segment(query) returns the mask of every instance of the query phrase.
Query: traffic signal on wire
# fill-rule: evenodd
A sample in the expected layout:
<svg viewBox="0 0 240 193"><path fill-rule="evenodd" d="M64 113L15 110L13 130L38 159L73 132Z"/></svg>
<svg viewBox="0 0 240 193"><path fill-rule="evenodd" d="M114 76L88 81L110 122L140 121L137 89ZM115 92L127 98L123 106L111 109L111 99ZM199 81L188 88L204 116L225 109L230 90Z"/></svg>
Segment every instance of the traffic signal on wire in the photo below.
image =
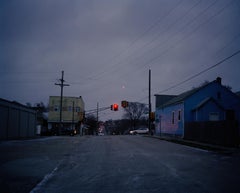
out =
<svg viewBox="0 0 240 193"><path fill-rule="evenodd" d="M111 110L116 111L118 111L118 104L114 103L116 104L111 105Z"/></svg>
<svg viewBox="0 0 240 193"><path fill-rule="evenodd" d="M118 111L118 104L113 104L113 109L114 111Z"/></svg>
<svg viewBox="0 0 240 193"><path fill-rule="evenodd" d="M124 108L128 107L128 101L121 101L121 106Z"/></svg>

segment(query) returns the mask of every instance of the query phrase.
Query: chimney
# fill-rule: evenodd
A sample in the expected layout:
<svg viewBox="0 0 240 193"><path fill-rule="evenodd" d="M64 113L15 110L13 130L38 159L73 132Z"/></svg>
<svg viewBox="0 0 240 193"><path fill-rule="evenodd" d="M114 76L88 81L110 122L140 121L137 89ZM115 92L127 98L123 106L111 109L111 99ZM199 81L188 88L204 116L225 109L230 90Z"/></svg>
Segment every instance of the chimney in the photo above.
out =
<svg viewBox="0 0 240 193"><path fill-rule="evenodd" d="M221 77L217 77L216 80L216 82L220 84L221 86L221 81L222 81Z"/></svg>

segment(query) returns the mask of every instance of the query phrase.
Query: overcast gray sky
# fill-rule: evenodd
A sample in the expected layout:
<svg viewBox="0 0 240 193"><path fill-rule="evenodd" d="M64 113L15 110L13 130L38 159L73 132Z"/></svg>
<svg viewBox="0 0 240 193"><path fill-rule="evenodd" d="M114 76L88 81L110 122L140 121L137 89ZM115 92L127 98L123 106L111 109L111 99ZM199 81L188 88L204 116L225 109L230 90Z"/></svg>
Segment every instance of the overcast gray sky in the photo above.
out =
<svg viewBox="0 0 240 193"><path fill-rule="evenodd" d="M212 66L223 59L240 50L240 2L236 0L69 0L0 0L0 98L17 101L24 104L28 102L34 104L42 101L47 105L49 96L60 96L60 87L54 85L61 77L61 71L65 71L64 78L69 87L64 87L64 96L83 96L87 110L96 108L98 102L100 107L105 107L115 103L120 104L121 100L125 99L130 101L148 103L148 69L152 70L152 95L159 93L164 94L179 94L199 85L206 80L211 81L218 76L222 77L223 84L231 86L234 92L240 90L240 53L225 62L187 82L173 89L163 91ZM100 119L104 120L114 118L121 118L121 112L111 112L111 110L100 113ZM154 96L152 96L152 102L154 107Z"/></svg>

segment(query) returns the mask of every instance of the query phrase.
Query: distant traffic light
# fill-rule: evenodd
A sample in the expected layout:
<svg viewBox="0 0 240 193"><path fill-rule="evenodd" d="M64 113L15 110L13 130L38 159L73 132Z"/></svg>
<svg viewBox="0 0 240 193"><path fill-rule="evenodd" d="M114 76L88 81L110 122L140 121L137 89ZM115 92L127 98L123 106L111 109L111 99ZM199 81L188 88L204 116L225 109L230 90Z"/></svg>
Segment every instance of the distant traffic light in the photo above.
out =
<svg viewBox="0 0 240 193"><path fill-rule="evenodd" d="M128 107L128 101L121 101L121 106L124 108Z"/></svg>
<svg viewBox="0 0 240 193"><path fill-rule="evenodd" d="M113 105L112 104L110 108L112 109L110 110L117 111L118 111L118 104L114 104Z"/></svg>
<svg viewBox="0 0 240 193"><path fill-rule="evenodd" d="M151 112L150 115L150 120L153 121L155 120L155 112Z"/></svg>
<svg viewBox="0 0 240 193"><path fill-rule="evenodd" d="M118 104L113 104L113 109L114 111L118 111Z"/></svg>

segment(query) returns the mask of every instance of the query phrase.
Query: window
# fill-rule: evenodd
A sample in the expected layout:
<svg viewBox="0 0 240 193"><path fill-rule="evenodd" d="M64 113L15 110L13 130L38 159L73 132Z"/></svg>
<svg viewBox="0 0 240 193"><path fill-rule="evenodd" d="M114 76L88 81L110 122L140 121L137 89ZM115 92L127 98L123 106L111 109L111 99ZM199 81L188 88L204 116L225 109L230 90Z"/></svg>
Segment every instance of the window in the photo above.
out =
<svg viewBox="0 0 240 193"><path fill-rule="evenodd" d="M55 105L54 108L55 113L56 112L59 111L59 106Z"/></svg>
<svg viewBox="0 0 240 193"><path fill-rule="evenodd" d="M72 106L69 106L68 109L69 112L72 112Z"/></svg>
<svg viewBox="0 0 240 193"><path fill-rule="evenodd" d="M172 124L174 124L174 110L172 113Z"/></svg>
<svg viewBox="0 0 240 193"><path fill-rule="evenodd" d="M80 112L80 107L76 107L76 112Z"/></svg>
<svg viewBox="0 0 240 193"><path fill-rule="evenodd" d="M181 110L179 110L178 113L178 121L181 121Z"/></svg>
<svg viewBox="0 0 240 193"><path fill-rule="evenodd" d="M219 113L217 112L213 112L209 113L209 121L219 121Z"/></svg>

